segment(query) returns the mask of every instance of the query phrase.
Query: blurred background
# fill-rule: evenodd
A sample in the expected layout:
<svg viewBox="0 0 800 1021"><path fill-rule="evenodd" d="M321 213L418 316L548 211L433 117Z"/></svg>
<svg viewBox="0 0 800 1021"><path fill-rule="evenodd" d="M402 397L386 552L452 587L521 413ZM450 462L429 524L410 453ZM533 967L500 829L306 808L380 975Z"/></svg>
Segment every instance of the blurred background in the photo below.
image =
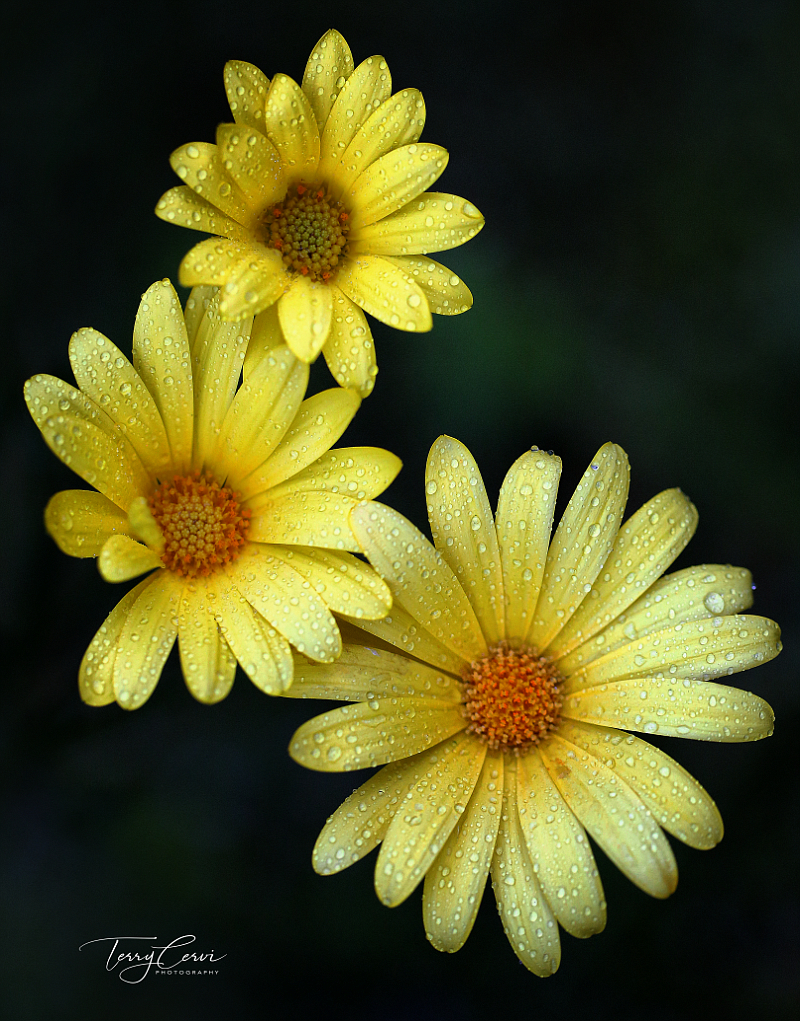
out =
<svg viewBox="0 0 800 1021"><path fill-rule="evenodd" d="M212 1018L294 1010L296 1016L471 1019L515 1011L589 1011L593 1019L783 1018L800 1005L798 862L798 447L795 432L800 331L800 99L797 74L800 8L789 0L661 2L541 0L527 17L505 0L451 3L227 3L51 4L10 0L6 8L4 214L2 512L3 776L0 980L9 1018ZM43 531L42 512L52 492L82 484L50 454L23 406L21 382L38 371L70 378L66 342L77 327L94 326L128 351L139 297L153 280L170 276L197 236L156 219L152 208L175 179L167 155L183 142L213 139L217 123L229 119L221 68L233 56L300 79L311 47L329 26L345 34L357 62L376 52L387 57L396 88L419 87L429 109L424 139L446 146L452 157L438 188L468 197L488 221L478 239L442 257L472 288L476 306L461 318L436 317L431 334L402 334L372 322L381 374L342 443L388 446L406 466L384 499L425 528L424 458L439 433L455 435L475 453L493 501L511 461L533 444L559 452L564 462L560 510L598 446L611 438L626 448L632 462L631 511L664 487L682 486L701 511L698 533L675 567L726 561L752 569L758 587L754 611L779 620L787 647L778 660L738 680L775 706L776 735L757 745L664 744L716 797L726 823L726 839L711 853L675 846L682 880L668 902L651 901L597 852L610 908L606 932L585 942L564 935L560 973L540 981L516 962L488 890L474 932L457 956L438 955L424 940L419 891L396 910L382 908L372 890L373 856L337 877L318 878L309 865L312 845L327 816L366 775L338 776L305 772L284 751L295 728L323 706L265 698L240 672L229 699L212 709L192 701L174 653L150 702L136 713L82 706L75 679L84 648L123 590L102 582L93 563L63 556ZM153 977L131 987L104 970L104 945L78 946L112 934L172 938L196 934L195 949L225 954L216 977ZM315 390L333 385L321 358L311 377Z"/></svg>

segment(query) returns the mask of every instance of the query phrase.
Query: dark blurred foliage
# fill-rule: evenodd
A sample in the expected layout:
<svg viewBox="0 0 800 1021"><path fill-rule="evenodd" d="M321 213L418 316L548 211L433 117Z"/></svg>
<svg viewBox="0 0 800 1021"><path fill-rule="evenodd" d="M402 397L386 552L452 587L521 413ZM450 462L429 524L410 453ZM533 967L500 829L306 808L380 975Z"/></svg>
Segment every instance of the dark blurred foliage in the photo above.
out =
<svg viewBox="0 0 800 1021"><path fill-rule="evenodd" d="M798 1008L797 650L799 550L796 411L800 325L800 97L797 86L800 7L788 0L661 2L551 0L523 9L507 3L236 3L41 4L11 0L5 8L4 298L2 573L0 604L6 660L3 710L2 989L9 1018L271 1017L290 1007L298 1017L471 1018L553 1010L603 1019L784 1018ZM466 948L453 957L438 955L424 940L418 893L393 912L380 906L371 887L373 857L336 878L318 878L310 867L310 849L325 818L360 779L309 773L286 757L289 735L317 708L260 695L241 673L227 701L210 709L190 699L173 658L150 702L138 712L88 709L78 699L75 676L85 645L122 591L102 583L92 563L63 557L43 532L42 510L51 493L77 483L46 449L20 400L22 379L40 370L69 378L66 343L73 329L92 324L126 348L140 295L154 279L171 276L195 235L160 222L151 211L161 193L175 183L166 156L182 142L212 139L216 123L229 118L220 71L231 56L300 78L313 42L331 25L344 33L358 61L377 50L387 56L396 87L421 87L429 107L425 139L447 146L452 157L440 187L468 197L486 214L487 227L470 245L441 257L471 284L476 307L420 336L374 326L381 375L344 441L390 447L407 465L385 499L424 526L423 470L429 445L443 431L464 440L479 461L492 499L511 461L532 444L555 449L565 460L561 507L593 453L608 438L623 444L633 463L632 510L661 489L680 484L700 507L701 527L679 564L728 561L751 568L758 583L755 610L781 622L787 647L779 660L738 680L768 698L778 713L776 737L755 746L668 743L669 750L712 790L726 819L726 840L710 854L675 847L682 874L677 893L665 903L646 898L598 854L610 908L607 931L584 943L565 936L561 972L542 982L520 967L501 930L489 891ZM194 932L198 948L227 954L216 978L156 977L128 987L103 970L104 952L78 945L107 935L177 936ZM316 389L332 385L321 360L311 376Z"/></svg>

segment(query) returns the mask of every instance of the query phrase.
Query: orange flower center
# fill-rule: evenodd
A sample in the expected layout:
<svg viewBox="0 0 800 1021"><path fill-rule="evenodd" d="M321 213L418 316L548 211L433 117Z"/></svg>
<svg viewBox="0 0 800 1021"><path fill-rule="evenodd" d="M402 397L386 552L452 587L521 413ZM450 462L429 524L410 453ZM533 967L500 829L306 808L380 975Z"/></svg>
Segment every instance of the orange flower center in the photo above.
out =
<svg viewBox="0 0 800 1021"><path fill-rule="evenodd" d="M268 209L263 218L262 237L266 245L281 252L284 263L289 270L301 273L315 281L328 281L332 276L341 256L346 253L349 215L340 202L334 200L323 186L310 187L300 182L290 188L284 200Z"/></svg>
<svg viewBox="0 0 800 1021"><path fill-rule="evenodd" d="M557 725L561 704L561 677L548 661L531 650L515 650L501 643L482 659L472 662L464 672L465 715L470 722L467 728L494 749L520 752L540 742Z"/></svg>
<svg viewBox="0 0 800 1021"><path fill-rule="evenodd" d="M166 567L179 575L193 578L199 575L206 576L237 557L245 542L250 523L250 510L241 508L237 493L227 487L221 486L212 478L197 471L187 476L177 476L168 482L162 482L148 501L151 512L161 529L165 544L162 559Z"/></svg>

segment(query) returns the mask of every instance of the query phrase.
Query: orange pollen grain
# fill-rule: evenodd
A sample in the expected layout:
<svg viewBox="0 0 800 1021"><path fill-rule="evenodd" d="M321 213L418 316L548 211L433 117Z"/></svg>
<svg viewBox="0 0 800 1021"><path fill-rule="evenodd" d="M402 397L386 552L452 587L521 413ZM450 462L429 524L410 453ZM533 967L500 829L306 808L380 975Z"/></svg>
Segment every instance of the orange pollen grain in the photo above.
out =
<svg viewBox="0 0 800 1021"><path fill-rule="evenodd" d="M540 742L557 725L562 702L561 689L562 679L549 661L532 650L515 650L502 643L489 651L488 655L471 663L463 674L464 712L469 722L468 729L494 749L519 753Z"/></svg>
<svg viewBox="0 0 800 1021"><path fill-rule="evenodd" d="M186 476L177 476L169 481L161 483L148 501L150 511L161 529L165 543L162 560L166 567L179 575L191 578L208 575L236 558L244 545L250 524L250 510L241 507L238 494L227 487L219 485L213 478L198 471Z"/></svg>
<svg viewBox="0 0 800 1021"><path fill-rule="evenodd" d="M267 209L264 213L258 234L265 245L280 252L287 271L299 273L314 281L326 281L330 279L341 258L346 255L349 213L323 186L313 189L300 182L290 187L282 202Z"/></svg>

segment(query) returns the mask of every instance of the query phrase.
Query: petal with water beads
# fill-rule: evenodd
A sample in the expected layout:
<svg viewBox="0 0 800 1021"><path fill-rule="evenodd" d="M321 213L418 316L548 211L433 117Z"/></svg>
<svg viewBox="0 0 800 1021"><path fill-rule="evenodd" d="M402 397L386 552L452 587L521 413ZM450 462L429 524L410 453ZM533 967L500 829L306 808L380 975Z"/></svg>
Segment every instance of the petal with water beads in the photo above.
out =
<svg viewBox="0 0 800 1021"><path fill-rule="evenodd" d="M323 179L335 178L337 165L359 128L380 105L389 98L391 91L391 76L385 60L379 56L372 56L363 61L350 75L333 103L322 131L319 173Z"/></svg>
<svg viewBox="0 0 800 1021"><path fill-rule="evenodd" d="M395 264L408 276L416 282L426 296L432 313L443 315L457 315L469 310L473 304L473 296L466 284L447 267L425 256L406 256L383 256L389 261Z"/></svg>
<svg viewBox="0 0 800 1021"><path fill-rule="evenodd" d="M270 555L286 563L310 583L314 590L332 611L349 615L355 619L372 619L384 617L391 606L392 598L388 587L372 568L349 553L321 549L284 547L272 544L269 548Z"/></svg>
<svg viewBox="0 0 800 1021"><path fill-rule="evenodd" d="M114 534L107 539L100 552L98 562L99 571L104 580L116 583L126 581L157 568L163 568L164 564L159 556L149 548L125 534Z"/></svg>
<svg viewBox="0 0 800 1021"><path fill-rule="evenodd" d="M278 303L279 320L286 344L299 359L309 363L314 361L328 338L331 327L333 304L331 289L326 283L311 280L301 275L295 274L291 287L283 295Z"/></svg>
<svg viewBox="0 0 800 1021"><path fill-rule="evenodd" d="M200 197L220 210L225 215L243 226L249 227L254 215L247 198L224 168L218 146L210 143L198 142L180 146L170 157L170 163L177 176Z"/></svg>
<svg viewBox="0 0 800 1021"><path fill-rule="evenodd" d="M244 240L247 236L247 229L236 220L224 213L210 202L184 184L168 190L160 199L155 209L156 215L164 221L227 238Z"/></svg>
<svg viewBox="0 0 800 1021"><path fill-rule="evenodd" d="M224 83L232 115L237 123L264 133L264 113L269 84L269 79L256 67L248 62L237 60L231 60L226 63L224 70Z"/></svg>
<svg viewBox="0 0 800 1021"><path fill-rule="evenodd" d="M449 158L447 151L440 146L429 143L412 143L389 151L367 167L355 181L343 200L346 206L353 210L350 222L352 233L354 237L359 229L387 217L415 199L438 179L446 168Z"/></svg>
<svg viewBox="0 0 800 1021"><path fill-rule="evenodd" d="M322 351L329 369L340 387L356 389L362 398L368 395L374 387L377 370L374 344L368 322L362 310L337 288L332 288L333 310L330 334Z"/></svg>
<svg viewBox="0 0 800 1021"><path fill-rule="evenodd" d="M211 612L204 579L198 579L194 584L185 586L178 621L178 641L182 671L187 686L194 697L205 704L213 704L222 700L229 692L234 680L237 660L230 647L221 635L216 621Z"/></svg>
<svg viewBox="0 0 800 1021"><path fill-rule="evenodd" d="M302 87L314 112L320 131L322 131L331 109L339 93L354 69L354 63L350 47L338 31L330 29L320 39L309 56L302 81Z"/></svg>
<svg viewBox="0 0 800 1021"><path fill-rule="evenodd" d="M320 138L318 126L309 100L294 80L285 74L277 74L272 80L267 98L265 112L265 126L267 138L277 150L283 162L287 177L312 179L316 172L320 153Z"/></svg>
<svg viewBox="0 0 800 1021"><path fill-rule="evenodd" d="M426 332L432 328L432 320L427 299L419 286L398 267L385 259L366 254L354 259L348 258L337 275L336 284L351 300L365 311L386 324L402 330Z"/></svg>
<svg viewBox="0 0 800 1021"><path fill-rule="evenodd" d="M350 233L350 257L357 257L362 254L399 256L428 254L458 247L479 233L484 225L484 217L473 204L456 195L428 192L386 217Z"/></svg>
<svg viewBox="0 0 800 1021"><path fill-rule="evenodd" d="M97 557L103 545L110 536L118 533L125 534L128 530L128 516L117 506L98 492L87 490L67 490L56 493L48 502L45 512L45 524L48 532L64 553L77 557Z"/></svg>
<svg viewBox="0 0 800 1021"><path fill-rule="evenodd" d="M87 704L93 706L103 706L116 701L113 680L114 665L119 646L119 640L130 611L140 596L153 582L156 576L151 575L142 581L124 596L107 617L91 641L82 659L79 671L79 689L82 700Z"/></svg>
<svg viewBox="0 0 800 1021"><path fill-rule="evenodd" d="M252 212L251 221L256 221L257 212L284 198L287 188L284 165L276 148L260 132L238 124L220 124L217 129L217 157L227 173L239 188Z"/></svg>
<svg viewBox="0 0 800 1021"><path fill-rule="evenodd" d="M113 684L117 702L125 709L139 708L152 694L177 635L177 620L182 594L183 582L166 569L157 573L150 584L141 589L137 599L130 609L118 640L118 649L113 668Z"/></svg>
<svg viewBox="0 0 800 1021"><path fill-rule="evenodd" d="M359 630L373 635L406 653L440 670L445 670L454 675L460 676L467 663L462 657L455 654L431 635L416 619L399 605L395 598L390 612L380 620L371 621L353 619Z"/></svg>

